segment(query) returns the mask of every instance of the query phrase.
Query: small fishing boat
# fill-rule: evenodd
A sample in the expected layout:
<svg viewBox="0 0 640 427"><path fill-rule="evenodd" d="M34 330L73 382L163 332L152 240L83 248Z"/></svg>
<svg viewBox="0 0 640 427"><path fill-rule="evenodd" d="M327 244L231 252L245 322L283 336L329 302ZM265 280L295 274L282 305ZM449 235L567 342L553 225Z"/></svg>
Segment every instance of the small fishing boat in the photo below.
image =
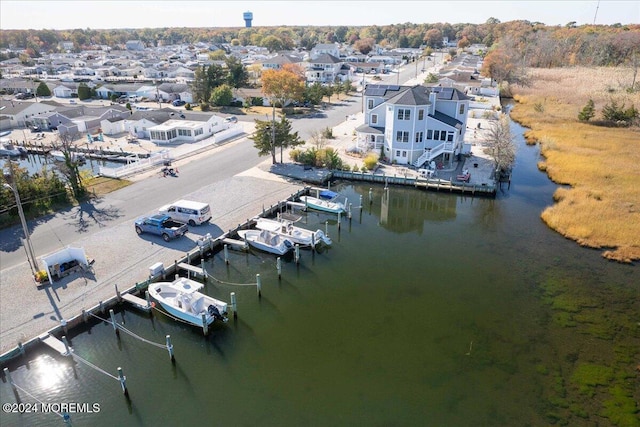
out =
<svg viewBox="0 0 640 427"><path fill-rule="evenodd" d="M301 196L299 200L309 208L317 210L336 214L345 212L345 206L343 203L310 196Z"/></svg>
<svg viewBox="0 0 640 427"><path fill-rule="evenodd" d="M203 326L203 315L208 326L217 320L225 322L228 320L225 316L227 312L227 303L198 292L205 284L186 278L179 278L171 282L158 282L150 284L149 289L149 295L162 306L161 307L171 315L195 326Z"/></svg>
<svg viewBox="0 0 640 427"><path fill-rule="evenodd" d="M257 249L278 255L283 255L293 249L294 245L290 239L270 231L266 230L240 230L237 234L251 246Z"/></svg>
<svg viewBox="0 0 640 427"><path fill-rule="evenodd" d="M58 150L54 150L49 152L50 155L57 161L63 162L65 161L65 157L63 152ZM71 161L84 162L85 158L84 154L75 152L69 152L71 157Z"/></svg>
<svg viewBox="0 0 640 427"><path fill-rule="evenodd" d="M17 157L26 154L26 150L22 147L18 147L9 142L3 140L0 143L0 157Z"/></svg>
<svg viewBox="0 0 640 427"><path fill-rule="evenodd" d="M256 223L256 228L260 230L266 230L284 237L290 240L295 244L310 246L314 246L323 243L327 245L331 245L333 241L321 230L317 228L316 232L295 226L292 221L284 219L275 219L259 218Z"/></svg>

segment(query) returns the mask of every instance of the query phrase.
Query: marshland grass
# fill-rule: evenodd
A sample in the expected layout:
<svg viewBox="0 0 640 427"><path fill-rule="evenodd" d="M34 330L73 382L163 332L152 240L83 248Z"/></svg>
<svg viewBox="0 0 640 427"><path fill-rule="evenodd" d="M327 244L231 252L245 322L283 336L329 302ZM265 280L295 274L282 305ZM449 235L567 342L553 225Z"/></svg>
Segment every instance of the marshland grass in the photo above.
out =
<svg viewBox="0 0 640 427"><path fill-rule="evenodd" d="M539 143L545 159L537 165L556 183L569 185L557 190L554 195L555 204L544 210L540 216L549 227L584 246L602 249L604 257L622 262L640 261L640 127L614 128L580 122L576 117L590 98L594 100L597 115L591 120L600 120L602 107L613 99L627 108L632 104L640 109L640 92L630 93L626 90L631 86L633 70L629 68L567 68L563 69L532 69L532 85L527 88L512 88L517 104L510 114L512 118L530 129L524 134L529 143Z"/></svg>

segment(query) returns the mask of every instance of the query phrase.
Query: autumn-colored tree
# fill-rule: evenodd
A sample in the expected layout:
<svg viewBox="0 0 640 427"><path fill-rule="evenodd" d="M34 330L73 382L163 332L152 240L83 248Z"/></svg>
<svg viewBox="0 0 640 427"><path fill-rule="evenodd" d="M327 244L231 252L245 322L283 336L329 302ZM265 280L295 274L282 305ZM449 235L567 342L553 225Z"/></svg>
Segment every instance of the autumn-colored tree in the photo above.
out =
<svg viewBox="0 0 640 427"><path fill-rule="evenodd" d="M301 100L305 89L305 83L303 78L291 71L285 68L280 70L265 70L262 74L262 93L268 98L273 105L277 104L284 106L290 101Z"/></svg>
<svg viewBox="0 0 640 427"><path fill-rule="evenodd" d="M428 46L432 48L437 49L441 47L443 42L443 36L441 31L437 29L431 29L426 32L425 36L424 41Z"/></svg>
<svg viewBox="0 0 640 427"><path fill-rule="evenodd" d="M375 40L372 38L365 38L357 40L354 44L354 48L360 52L361 54L366 55L372 50L375 44Z"/></svg>

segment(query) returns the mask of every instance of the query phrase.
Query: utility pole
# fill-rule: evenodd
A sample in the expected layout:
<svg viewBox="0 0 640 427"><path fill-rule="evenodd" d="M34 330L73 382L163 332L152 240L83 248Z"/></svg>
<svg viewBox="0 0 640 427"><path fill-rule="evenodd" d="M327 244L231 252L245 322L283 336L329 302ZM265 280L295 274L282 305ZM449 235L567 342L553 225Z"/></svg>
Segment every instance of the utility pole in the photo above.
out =
<svg viewBox="0 0 640 427"><path fill-rule="evenodd" d="M25 238L24 243L25 249L34 278L38 270L38 266L31 242L28 227L24 215L21 202L17 188L17 184L14 179L13 166L12 161L8 159L10 174L5 176L6 183L3 184L4 187L10 189L14 194L15 199Z"/></svg>

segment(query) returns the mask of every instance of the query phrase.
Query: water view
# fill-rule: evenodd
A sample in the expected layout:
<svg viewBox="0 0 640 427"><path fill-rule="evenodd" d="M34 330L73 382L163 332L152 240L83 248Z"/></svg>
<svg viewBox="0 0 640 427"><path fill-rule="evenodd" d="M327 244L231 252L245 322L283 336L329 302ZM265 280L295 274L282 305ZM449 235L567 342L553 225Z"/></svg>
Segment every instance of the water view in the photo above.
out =
<svg viewBox="0 0 640 427"><path fill-rule="evenodd" d="M354 203L363 195L364 208L337 227L335 216L307 213L301 222L308 229L324 228L326 220L333 246L319 253L303 251L300 265L287 258L279 281L274 256L253 251L247 254L232 252L229 266L218 253L204 265L212 276L203 292L227 301L231 291L238 297L238 319L216 327L206 339L200 331L155 313L153 318L126 307L115 316L125 327L148 340L164 345L166 335L171 335L177 363L171 365L167 351L123 334L119 340L109 324L98 322L70 337L75 353L113 376L123 367L131 400L124 398L118 381L83 364L74 363L46 349L9 364L13 381L30 394L20 391L21 401L99 403L99 412L70 414L73 426L234 425L299 426L303 425L442 426L638 425L634 402L638 400L637 353L640 343L638 268L605 261L597 251L585 249L549 230L539 218L541 210L551 202L555 185L536 169L538 148L524 146L519 125L513 125L520 138L518 157L510 189L504 188L495 200L419 191L409 188L340 184L336 188ZM64 425L62 419L53 414L1 414L2 425ZM0 385L1 402L16 402L5 377ZM262 298L250 284L259 272L262 279ZM373 202L369 204L369 188L373 188Z"/></svg>

